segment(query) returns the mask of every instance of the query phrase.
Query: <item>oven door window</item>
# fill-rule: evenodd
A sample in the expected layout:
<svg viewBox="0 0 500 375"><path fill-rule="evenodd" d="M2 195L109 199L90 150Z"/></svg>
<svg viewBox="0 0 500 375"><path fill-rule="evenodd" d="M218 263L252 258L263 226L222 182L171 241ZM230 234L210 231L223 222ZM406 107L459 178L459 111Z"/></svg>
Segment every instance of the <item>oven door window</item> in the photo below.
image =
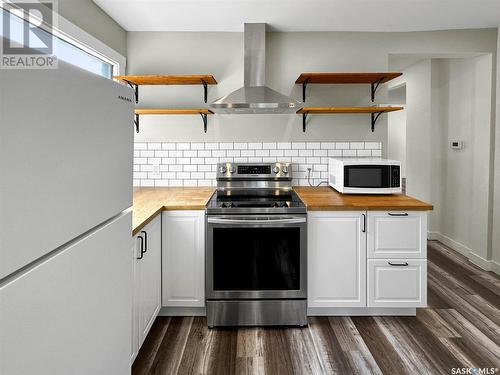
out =
<svg viewBox="0 0 500 375"><path fill-rule="evenodd" d="M378 165L353 165L353 166L344 166L344 187L359 188L386 188L390 187L390 166Z"/></svg>
<svg viewBox="0 0 500 375"><path fill-rule="evenodd" d="M227 291L244 290L300 290L300 227L280 228L213 228L213 272L214 290L223 290Z"/></svg>

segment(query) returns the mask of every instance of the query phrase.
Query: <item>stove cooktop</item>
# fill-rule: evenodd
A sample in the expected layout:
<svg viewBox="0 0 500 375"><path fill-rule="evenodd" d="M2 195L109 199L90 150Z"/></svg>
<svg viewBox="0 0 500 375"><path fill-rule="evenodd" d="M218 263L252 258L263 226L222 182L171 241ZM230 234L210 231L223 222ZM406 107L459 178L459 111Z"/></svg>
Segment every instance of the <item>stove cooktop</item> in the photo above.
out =
<svg viewBox="0 0 500 375"><path fill-rule="evenodd" d="M268 214L301 213L306 213L306 207L295 192L291 190L285 193L281 192L279 194L259 195L258 194L252 195L248 191L244 194L240 195L237 193L228 194L227 192L215 192L207 204L207 214L249 214L264 213Z"/></svg>

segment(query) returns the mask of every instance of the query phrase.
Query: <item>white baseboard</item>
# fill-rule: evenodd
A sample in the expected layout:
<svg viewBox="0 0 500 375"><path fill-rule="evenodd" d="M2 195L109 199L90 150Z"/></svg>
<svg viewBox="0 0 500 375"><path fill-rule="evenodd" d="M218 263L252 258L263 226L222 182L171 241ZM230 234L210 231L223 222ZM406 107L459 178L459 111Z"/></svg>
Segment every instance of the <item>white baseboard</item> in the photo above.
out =
<svg viewBox="0 0 500 375"><path fill-rule="evenodd" d="M307 308L307 316L416 316L416 308L371 308L367 307L339 308L323 308L318 307L314 308Z"/></svg>
<svg viewBox="0 0 500 375"><path fill-rule="evenodd" d="M428 231L428 240L436 240L440 242L461 254L465 256L470 262L486 271L491 271L495 273L500 275L500 263L496 262L493 260L488 260L484 258L473 252L473 250L469 248L465 245L453 239L438 232L432 232Z"/></svg>
<svg viewBox="0 0 500 375"><path fill-rule="evenodd" d="M161 316L206 316L206 308L204 307L162 307L158 315Z"/></svg>

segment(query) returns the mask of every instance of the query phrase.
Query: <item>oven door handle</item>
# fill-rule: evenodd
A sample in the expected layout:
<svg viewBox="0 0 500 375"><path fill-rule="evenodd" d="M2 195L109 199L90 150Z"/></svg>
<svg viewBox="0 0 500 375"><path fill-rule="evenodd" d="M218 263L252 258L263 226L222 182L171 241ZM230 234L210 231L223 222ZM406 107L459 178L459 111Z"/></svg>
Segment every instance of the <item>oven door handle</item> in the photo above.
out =
<svg viewBox="0 0 500 375"><path fill-rule="evenodd" d="M222 218L210 217L207 219L208 223L217 224L281 224L279 223L288 224L305 223L307 218L283 218L275 219L271 218L257 219L240 219Z"/></svg>

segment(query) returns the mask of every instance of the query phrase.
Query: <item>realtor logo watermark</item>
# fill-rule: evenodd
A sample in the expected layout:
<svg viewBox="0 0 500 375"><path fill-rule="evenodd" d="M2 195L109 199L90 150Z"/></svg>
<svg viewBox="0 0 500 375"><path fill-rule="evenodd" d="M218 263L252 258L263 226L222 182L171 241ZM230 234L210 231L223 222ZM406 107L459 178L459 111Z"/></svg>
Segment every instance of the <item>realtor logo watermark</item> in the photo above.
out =
<svg viewBox="0 0 500 375"><path fill-rule="evenodd" d="M52 31L55 25L56 17L56 1L12 1L4 6L2 14L2 26L3 36L0 53L0 68L5 69L53 69L57 68L57 58L54 54L54 37Z"/></svg>

